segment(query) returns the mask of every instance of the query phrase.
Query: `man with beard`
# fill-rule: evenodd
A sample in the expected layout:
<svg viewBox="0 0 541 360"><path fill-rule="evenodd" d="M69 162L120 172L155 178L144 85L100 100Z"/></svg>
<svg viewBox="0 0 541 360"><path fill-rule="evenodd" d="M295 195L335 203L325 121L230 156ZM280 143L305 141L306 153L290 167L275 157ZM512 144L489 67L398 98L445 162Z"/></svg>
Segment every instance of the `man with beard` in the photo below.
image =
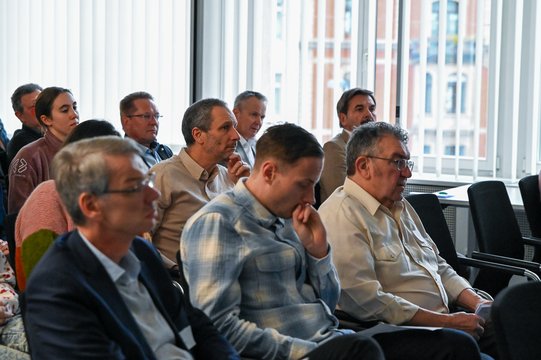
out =
<svg viewBox="0 0 541 360"><path fill-rule="evenodd" d="M232 188L240 177L249 175L249 168L234 151L240 136L236 129L237 122L234 115L228 108L226 103L218 99L203 99L190 106L185 112L182 123L182 131L186 144L186 148L181 149L180 153L167 160L154 165L151 170L156 173L155 186L161 193L158 203L158 222L152 234L152 240L155 245L165 257L166 267L171 268L176 266L175 257L179 247L180 236L187 220L212 198L225 191ZM227 168L218 163L226 160Z"/></svg>
<svg viewBox="0 0 541 360"><path fill-rule="evenodd" d="M335 189L343 184L346 177L346 160L345 149L351 133L355 128L369 122L377 121L376 110L376 102L372 91L359 88L354 88L344 92L337 103L336 109L339 121L339 125L343 130L329 141L325 143L323 147L325 156L325 160L320 182L320 201L323 202L330 196Z"/></svg>

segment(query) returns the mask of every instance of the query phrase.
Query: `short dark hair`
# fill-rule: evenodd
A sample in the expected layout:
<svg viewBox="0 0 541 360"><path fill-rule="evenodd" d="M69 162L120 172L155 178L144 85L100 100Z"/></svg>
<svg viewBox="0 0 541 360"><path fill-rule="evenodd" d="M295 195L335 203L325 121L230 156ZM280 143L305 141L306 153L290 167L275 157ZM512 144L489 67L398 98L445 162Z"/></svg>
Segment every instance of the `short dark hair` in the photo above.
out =
<svg viewBox="0 0 541 360"><path fill-rule="evenodd" d="M239 108L242 104L245 101L253 97L254 97L263 102L267 102L267 98L262 94L258 92L249 90L248 90L239 94L235 99L234 104L234 108Z"/></svg>
<svg viewBox="0 0 541 360"><path fill-rule="evenodd" d="M384 136L389 135L393 136L407 146L408 136L406 131L398 126L383 122L369 122L354 129L346 146L346 155L347 175L350 176L355 173L355 162L358 157L362 155L376 156L379 154L377 146L380 139Z"/></svg>
<svg viewBox="0 0 541 360"><path fill-rule="evenodd" d="M71 143L84 139L92 138L102 136L116 136L120 137L120 134L111 123L105 120L97 119L89 119L78 124L65 139L63 146L65 146Z"/></svg>
<svg viewBox="0 0 541 360"><path fill-rule="evenodd" d="M257 168L259 164L269 158L274 158L286 164L292 165L300 159L307 157L312 157L323 158L324 154L322 147L315 137L311 133L299 126L291 123L276 125L270 127L265 131L256 144L256 152L255 167Z"/></svg>
<svg viewBox="0 0 541 360"><path fill-rule="evenodd" d="M41 116L51 117L52 110L54 101L60 94L64 93L68 93L73 96L72 92L68 89L60 87L50 87L43 89L36 99L35 110L36 117L39 123L44 127L47 126L41 121Z"/></svg>
<svg viewBox="0 0 541 360"><path fill-rule="evenodd" d="M23 112L23 108L21 98L25 95L32 93L36 91L43 91L42 87L36 84L32 83L28 83L20 86L15 90L11 97L12 108L16 112Z"/></svg>
<svg viewBox="0 0 541 360"><path fill-rule="evenodd" d="M228 109L227 105L223 100L212 98L200 100L188 107L184 114L182 122L182 131L187 147L195 143L192 133L192 129L197 128L203 131L209 131L212 121L211 113L214 107L223 107Z"/></svg>
<svg viewBox="0 0 541 360"><path fill-rule="evenodd" d="M350 100L355 96L360 95L369 96L373 101L376 105L376 101L373 92L369 90L358 88L353 88L344 92L341 96L336 105L337 115L340 119L340 113L347 114L348 109ZM342 125L340 122L340 128Z"/></svg>
<svg viewBox="0 0 541 360"><path fill-rule="evenodd" d="M142 91L138 91L127 95L120 101L119 107L121 115L124 114L128 114L132 111L133 111L135 107L133 103L134 103L135 100L142 99L147 99L153 101L154 101L154 99L152 95L146 92Z"/></svg>

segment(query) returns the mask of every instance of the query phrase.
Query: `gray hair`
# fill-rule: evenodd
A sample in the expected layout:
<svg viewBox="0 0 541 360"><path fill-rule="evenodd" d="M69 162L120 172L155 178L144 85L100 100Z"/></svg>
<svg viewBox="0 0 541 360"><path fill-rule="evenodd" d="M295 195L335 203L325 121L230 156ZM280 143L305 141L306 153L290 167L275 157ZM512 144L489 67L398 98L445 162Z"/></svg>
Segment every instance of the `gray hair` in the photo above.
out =
<svg viewBox="0 0 541 360"><path fill-rule="evenodd" d="M260 101L267 103L267 99L264 95L260 93L255 91L248 90L239 94L235 99L234 104L234 108L239 108L241 107L243 102L253 97L254 97Z"/></svg>
<svg viewBox="0 0 541 360"><path fill-rule="evenodd" d="M347 144L346 151L346 155L347 175L350 176L355 173L355 162L358 157L362 155L377 156L382 149L378 149L378 143L381 138L388 135L393 136L407 146L408 137L407 132L398 126L383 122L370 122L358 127L354 129Z"/></svg>
<svg viewBox="0 0 541 360"><path fill-rule="evenodd" d="M213 119L212 118L211 113L214 107L223 107L228 109L227 105L224 101L219 99L210 98L197 101L193 104L185 111L182 122L182 131L187 147L196 142L192 135L192 131L195 127L205 132L209 130Z"/></svg>
<svg viewBox="0 0 541 360"><path fill-rule="evenodd" d="M76 225L84 225L86 220L79 206L78 200L81 193L91 193L97 195L103 194L107 191L110 178L110 170L103 158L108 155L135 155L142 156L135 142L130 139L123 139L116 136L103 136L94 138L81 140L64 146L55 156L52 163L52 170L57 190L68 212Z"/></svg>

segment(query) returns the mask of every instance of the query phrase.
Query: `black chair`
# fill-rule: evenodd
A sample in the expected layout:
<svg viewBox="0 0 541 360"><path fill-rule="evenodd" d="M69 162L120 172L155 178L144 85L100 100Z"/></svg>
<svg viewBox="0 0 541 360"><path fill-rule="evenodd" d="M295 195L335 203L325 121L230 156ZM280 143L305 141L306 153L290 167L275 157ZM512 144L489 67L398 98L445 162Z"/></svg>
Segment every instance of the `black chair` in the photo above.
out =
<svg viewBox="0 0 541 360"><path fill-rule="evenodd" d="M523 237L504 184L500 181L484 181L470 185L468 189L468 196L472 218L480 252L473 252L471 257L525 268L539 275L541 274L541 264L524 260L524 245L541 246L541 241L535 239ZM483 280L492 287L501 289L507 285L508 281L503 278L496 280L489 277Z"/></svg>
<svg viewBox="0 0 541 360"><path fill-rule="evenodd" d="M179 279L177 279L178 282L181 287L186 298L189 299L189 286L184 274L182 262L180 254L180 250L177 250L176 254L177 266L178 264Z"/></svg>
<svg viewBox="0 0 541 360"><path fill-rule="evenodd" d="M468 279L469 277L469 267L474 267L480 269L472 285L479 291L487 292L491 295L495 294L508 285L509 280L512 275L524 276L530 279L539 281L539 277L524 268L481 260L469 258L462 254L457 253L445 218L439 201L436 195L432 194L414 194L406 197L407 201L411 204L419 216L425 229L437 246L440 254L453 269L460 275ZM495 288L493 283L502 284L501 287ZM485 279L490 279L487 283ZM486 294L480 294L486 296Z"/></svg>
<svg viewBox="0 0 541 360"><path fill-rule="evenodd" d="M536 360L541 359L541 346L539 342L539 334L541 331L541 307L538 300L541 299L541 283L533 282L529 282L509 287L501 292L496 298L492 306L491 315L494 326L500 358L504 360Z"/></svg>
<svg viewBox="0 0 541 360"><path fill-rule="evenodd" d="M519 187L524 206L525 211L532 237L537 238L541 240L541 199L539 189L539 175L531 175L523 178L519 181ZM541 252L535 251L532 261L536 262L541 262Z"/></svg>

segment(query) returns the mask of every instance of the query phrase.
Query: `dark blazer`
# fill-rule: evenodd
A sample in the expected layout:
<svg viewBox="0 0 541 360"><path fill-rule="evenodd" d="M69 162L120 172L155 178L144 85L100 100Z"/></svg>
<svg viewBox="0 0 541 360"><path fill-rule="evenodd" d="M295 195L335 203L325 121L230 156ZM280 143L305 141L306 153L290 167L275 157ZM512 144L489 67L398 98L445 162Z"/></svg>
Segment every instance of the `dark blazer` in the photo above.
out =
<svg viewBox="0 0 541 360"><path fill-rule="evenodd" d="M245 150L239 140L237 143L236 150L236 151L240 156L242 161L249 165L251 169L252 167L253 169L254 163L250 161L249 160L248 155L247 155Z"/></svg>
<svg viewBox="0 0 541 360"><path fill-rule="evenodd" d="M86 245L76 230L59 237L33 270L21 300L24 320L31 354L34 359L156 359L151 349L104 267ZM190 350L195 359L239 359L238 355L228 342L219 333L205 314L187 304L179 291L175 288L156 251L151 244L140 238L135 238L131 249L141 262L140 280L147 289L157 307L171 327L176 337L177 346L187 349L178 333L190 325L197 345Z"/></svg>
<svg viewBox="0 0 541 360"><path fill-rule="evenodd" d="M343 185L347 175L346 166L346 145L349 139L349 135L344 129L343 131L324 144L323 148L325 157L324 164L320 180L320 188L321 190L320 201L323 202L333 193L336 188Z"/></svg>

